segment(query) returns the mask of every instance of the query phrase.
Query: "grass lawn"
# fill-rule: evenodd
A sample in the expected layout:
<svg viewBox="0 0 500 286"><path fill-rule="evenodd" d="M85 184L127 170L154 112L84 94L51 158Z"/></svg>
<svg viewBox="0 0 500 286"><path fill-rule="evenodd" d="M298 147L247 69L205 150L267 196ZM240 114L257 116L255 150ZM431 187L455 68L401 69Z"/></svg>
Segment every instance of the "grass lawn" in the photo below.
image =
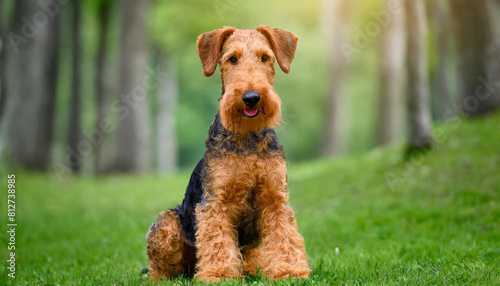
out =
<svg viewBox="0 0 500 286"><path fill-rule="evenodd" d="M400 160L401 146L378 149L366 154L289 166L291 204L295 209L300 231L304 237L313 273L310 279L284 282L298 285L321 284L399 284L436 285L479 284L500 285L500 114L482 119L454 121L435 127L437 146L424 157L415 158L410 164ZM10 279L4 266L0 271L2 285L128 285L149 284L151 279L142 275L141 270L147 266L144 237L150 224L156 220L158 212L174 206L181 201L190 173L185 172L169 176L118 176L102 178L78 177L67 177L60 181L55 175L18 172L16 176L16 218L18 224L16 234L17 270L15 279ZM1 236L1 259L5 267L7 257L6 175L2 173ZM245 279L225 282L231 285L250 284L275 284L260 277L249 277ZM176 284L197 284L194 280L180 278ZM164 281L165 286L173 282Z"/></svg>

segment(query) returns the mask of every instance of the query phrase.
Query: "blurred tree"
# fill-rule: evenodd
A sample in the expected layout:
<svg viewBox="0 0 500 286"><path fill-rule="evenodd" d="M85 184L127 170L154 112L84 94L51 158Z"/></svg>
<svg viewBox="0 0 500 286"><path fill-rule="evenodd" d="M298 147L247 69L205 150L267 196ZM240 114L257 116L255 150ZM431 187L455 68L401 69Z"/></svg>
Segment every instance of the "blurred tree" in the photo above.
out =
<svg viewBox="0 0 500 286"><path fill-rule="evenodd" d="M148 14L148 0L120 0L121 16L120 61L120 85L118 98L120 102L118 109L120 109L117 136L117 149L115 166L117 170L128 172L144 172L151 168L151 145L149 127L149 107L147 97L147 81L146 68L148 56L147 29L146 25Z"/></svg>
<svg viewBox="0 0 500 286"><path fill-rule="evenodd" d="M47 5L41 2L29 0L16 0L14 6L13 19L6 40L8 48L7 69L7 91L6 108L4 114L3 126L5 151L13 167L21 167L44 170L48 168L52 146L53 132L53 122L55 107L56 85L58 70L60 8L58 4L45 6L46 9L41 9L39 5Z"/></svg>
<svg viewBox="0 0 500 286"><path fill-rule="evenodd" d="M402 112L402 90L404 78L404 69L406 42L405 31L404 12L402 8L398 11L388 8L395 2L391 0L386 0L385 10L388 24L383 29L380 50L379 64L380 68L379 100L378 105L377 134L377 144L382 145L389 144L400 138L402 128L401 124Z"/></svg>
<svg viewBox="0 0 500 286"><path fill-rule="evenodd" d="M430 148L433 142L432 137L432 123L429 98L429 86L427 70L426 31L426 20L425 7L422 0L404 1L406 17L407 51L406 55L407 75L407 85L408 125L409 130L408 147L408 155L411 155L412 151L422 151Z"/></svg>
<svg viewBox="0 0 500 286"><path fill-rule="evenodd" d="M230 12L226 10L220 11L216 10L221 7L228 9L233 7L227 3L191 1L159 1L153 2L154 6L151 10L150 25L153 39L158 48L158 59L161 76L157 102L155 140L156 138L156 160L158 172L167 172L175 169L179 162L178 153L180 149L178 145L178 135L176 131L176 122L180 91L180 70L178 64L186 50L193 53L188 56L195 59L199 66L199 78L202 79L202 68L195 49L196 38L199 34L216 28L220 28L218 12L222 13ZM196 104L200 104L199 97L194 97L185 90L185 98L188 102L189 109L195 108ZM195 85L190 77L188 81L190 88ZM207 106L203 104L203 111L207 112ZM190 131L193 129L197 129L197 126L193 126ZM204 137L207 131L202 130ZM184 13L187 9L191 13ZM190 152L190 156L196 152ZM205 13L209 11L214 13Z"/></svg>
<svg viewBox="0 0 500 286"><path fill-rule="evenodd" d="M500 104L500 89L498 83L500 76L500 46L497 42L497 36L495 33L495 17L499 17L495 13L494 1L488 0L454 0L450 2L453 18L458 56L458 72L459 76L458 85L459 105L462 111L466 116L473 117L482 115L499 108Z"/></svg>
<svg viewBox="0 0 500 286"><path fill-rule="evenodd" d="M176 56L164 55L160 53L158 61L160 66L160 72L165 74L165 77L160 79L160 86L158 92L158 108L156 118L156 133L157 137L158 159L157 167L159 172L168 172L176 169L177 165L177 152L178 152L175 128L176 109L179 91L178 86L178 74Z"/></svg>
<svg viewBox="0 0 500 286"><path fill-rule="evenodd" d="M217 7L222 6L229 8L231 3L217 3L210 1L199 1L188 0L184 1L154 1L149 20L149 24L152 32L151 36L164 53L175 53L180 51L188 45L195 48L195 41L200 34L214 29L221 28L222 24L218 15ZM224 11L229 12L230 10Z"/></svg>
<svg viewBox="0 0 500 286"><path fill-rule="evenodd" d="M346 50L346 46L351 15L351 0L337 0L339 1L324 0L323 20L323 27L329 52L328 65L329 69L328 74L329 79L327 93L327 114L325 130L325 136L323 148L323 155L328 156L337 155L343 152L345 135L345 116L343 112L346 108L346 102L344 99L344 87L345 77L349 67L349 55Z"/></svg>
<svg viewBox="0 0 500 286"><path fill-rule="evenodd" d="M451 98L450 89L450 82L448 74L449 69L448 64L450 56L450 45L451 35L450 37L451 27L450 18L446 1L439 0L429 1L430 7L429 12L434 32L437 49L437 54L438 68L436 81L437 83L437 90L439 102L439 117L442 119L446 119L453 115L454 111Z"/></svg>
<svg viewBox="0 0 500 286"><path fill-rule="evenodd" d="M94 172L97 174L101 174L105 172L107 167L105 166L103 149L107 133L105 121L106 111L105 113L106 101L106 83L105 68L107 60L106 50L108 45L108 32L110 19L111 9L114 4L115 0L102 0L97 3L98 25L98 45L95 60L95 77L94 81L95 87L95 101L97 113L97 118L95 124L95 130L97 130L99 138L94 145L94 150L95 154L94 161Z"/></svg>
<svg viewBox="0 0 500 286"><path fill-rule="evenodd" d="M81 119L81 71L81 27L80 23L81 15L81 7L80 0L73 0L71 4L72 14L71 32L72 42L72 76L71 97L69 118L68 145L71 150L78 150L78 145L81 139L82 126ZM73 172L80 172L82 163L75 153L70 153L70 167Z"/></svg>

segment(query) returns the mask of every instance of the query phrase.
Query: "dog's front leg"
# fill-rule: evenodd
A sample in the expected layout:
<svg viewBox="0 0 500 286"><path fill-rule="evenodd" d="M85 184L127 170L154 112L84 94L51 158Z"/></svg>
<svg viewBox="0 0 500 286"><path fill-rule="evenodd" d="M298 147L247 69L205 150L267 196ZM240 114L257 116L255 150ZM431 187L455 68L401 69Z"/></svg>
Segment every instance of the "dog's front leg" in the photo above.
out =
<svg viewBox="0 0 500 286"><path fill-rule="evenodd" d="M237 234L234 225L234 220L237 215L236 206L227 203L217 199L209 200L203 204L198 205L196 209L197 225L196 241L197 253L197 279L206 282L218 282L222 278L229 278L240 277L242 270L242 258L241 253L237 245Z"/></svg>
<svg viewBox="0 0 500 286"><path fill-rule="evenodd" d="M264 178L257 193L256 199L260 210L259 227L262 233L262 243L263 247L262 258L266 262L263 271L270 279L283 279L289 276L293 278L305 278L309 277L310 269L307 263L307 254L305 250L303 238L298 231L293 209L288 205L287 176L286 166L284 161L278 160L273 164L268 164L271 166L267 172L268 175Z"/></svg>

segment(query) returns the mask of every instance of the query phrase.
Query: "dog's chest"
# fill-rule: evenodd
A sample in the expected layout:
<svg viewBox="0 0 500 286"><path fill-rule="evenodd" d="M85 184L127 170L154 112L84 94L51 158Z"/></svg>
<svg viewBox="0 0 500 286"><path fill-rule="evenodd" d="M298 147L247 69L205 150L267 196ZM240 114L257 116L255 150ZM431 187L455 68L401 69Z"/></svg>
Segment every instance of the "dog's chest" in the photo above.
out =
<svg viewBox="0 0 500 286"><path fill-rule="evenodd" d="M280 156L268 156L264 157L254 154L244 156L237 154L229 154L223 157L206 157L205 182L205 186L207 191L223 189L223 193L229 196L234 195L241 199L251 197L256 189L258 189L260 184L269 178L273 171L279 167L279 165L284 164L284 158Z"/></svg>
<svg viewBox="0 0 500 286"><path fill-rule="evenodd" d="M244 209L240 215L239 220L237 224L238 241L239 247L243 250L251 249L257 246L260 242L260 233L258 225L259 213L255 204L254 194L251 194L246 200L244 204Z"/></svg>
<svg viewBox="0 0 500 286"><path fill-rule="evenodd" d="M206 161L207 166L206 170L205 191L206 191L205 198L209 200L216 200L220 201L225 205L227 209L234 209L237 214L235 225L238 235L238 243L242 251L256 247L260 241L260 233L258 225L259 217L259 207L256 198L263 183L268 177L272 170L277 168L272 165L278 160L285 162L282 157L275 157L274 160L254 154L243 156L236 154L232 154L223 157L213 158Z"/></svg>

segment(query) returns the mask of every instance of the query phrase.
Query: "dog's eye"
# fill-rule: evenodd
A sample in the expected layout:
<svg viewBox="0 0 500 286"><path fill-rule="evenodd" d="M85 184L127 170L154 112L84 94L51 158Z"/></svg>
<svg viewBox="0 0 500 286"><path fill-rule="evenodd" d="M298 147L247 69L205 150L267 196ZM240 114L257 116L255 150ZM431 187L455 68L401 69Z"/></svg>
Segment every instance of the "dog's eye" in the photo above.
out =
<svg viewBox="0 0 500 286"><path fill-rule="evenodd" d="M269 58L267 54L266 56L265 54L261 56L261 60L262 62L266 62L268 59Z"/></svg>
<svg viewBox="0 0 500 286"><path fill-rule="evenodd" d="M236 56L232 56L230 59L231 62L233 63L237 63L238 59Z"/></svg>

